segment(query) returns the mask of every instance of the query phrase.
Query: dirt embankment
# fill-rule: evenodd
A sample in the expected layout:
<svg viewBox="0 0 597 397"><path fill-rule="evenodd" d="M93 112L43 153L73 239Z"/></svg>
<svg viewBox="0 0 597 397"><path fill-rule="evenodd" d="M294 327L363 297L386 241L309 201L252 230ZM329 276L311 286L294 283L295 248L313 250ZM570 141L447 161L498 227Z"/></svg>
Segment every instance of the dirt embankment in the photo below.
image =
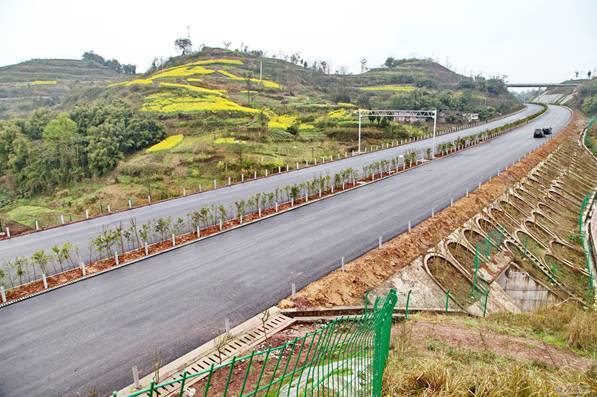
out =
<svg viewBox="0 0 597 397"><path fill-rule="evenodd" d="M575 137L585 121L574 112L572 121L565 129L548 143L524 158L513 166L465 197L455 202L453 206L444 210L416 226L410 233L404 233L384 244L382 248L371 251L345 266L345 271L337 270L309 285L297 293L295 297L282 300L278 305L283 308L294 307L348 305L362 303L362 297L367 290L377 286L408 264L414 259L424 253L501 195L510 187L521 179L565 139Z"/></svg>

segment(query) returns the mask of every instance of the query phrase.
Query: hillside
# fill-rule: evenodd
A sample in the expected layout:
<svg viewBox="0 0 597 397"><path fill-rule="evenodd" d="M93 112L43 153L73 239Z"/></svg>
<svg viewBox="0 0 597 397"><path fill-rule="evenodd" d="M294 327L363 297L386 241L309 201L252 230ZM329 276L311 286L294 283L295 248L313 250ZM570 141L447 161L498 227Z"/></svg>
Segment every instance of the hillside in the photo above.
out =
<svg viewBox="0 0 597 397"><path fill-rule="evenodd" d="M0 67L0 119L26 115L33 110L41 106L53 106L59 104L74 89L79 89L122 79L122 75L106 67L94 62L64 59L35 59L13 65Z"/></svg>
<svg viewBox="0 0 597 397"><path fill-rule="evenodd" d="M96 103L114 103L122 100L143 116L161 122L170 138L155 147L134 152L122 149L123 157L113 156L91 177L91 171L68 185L43 189L43 185L35 184L37 190L20 191L14 186L15 175L5 177L0 195L4 204L0 212L7 221L24 223L34 212L39 219L44 213L54 223L58 212L74 216L89 208L125 208L130 198L134 203L143 202L149 194L155 199L179 196L183 188L194 192L201 186L212 186L214 178L221 184L230 177L234 180L241 174L264 173L284 166L356 150L358 121L354 112L358 107L416 109L437 108L441 111L438 127L445 128L466 122L465 112L478 113L481 120L518 109L521 105L507 91L500 80L463 77L429 60L398 60L392 67L374 69L359 75L329 74L322 64L308 65L304 63L264 57L259 54L207 48L189 56L174 58L144 75L135 75L128 80L100 65L78 61L66 62L72 72L64 72L50 60L36 69L37 61L19 65L21 70L33 67L38 84L29 83L22 88L31 92L16 102L18 110L25 111L35 100L56 104L51 111L33 114L32 119L18 125L29 126L29 134L38 134L60 109L78 123L77 130L86 130L87 126L81 116L81 106L88 109L83 113L105 112ZM369 146L422 135L431 131L432 123L423 121L412 124L401 124L389 118L366 118L363 123L363 144ZM14 67L5 67L1 78L13 85L22 84L23 75L14 71ZM4 113L16 112L14 105Z"/></svg>

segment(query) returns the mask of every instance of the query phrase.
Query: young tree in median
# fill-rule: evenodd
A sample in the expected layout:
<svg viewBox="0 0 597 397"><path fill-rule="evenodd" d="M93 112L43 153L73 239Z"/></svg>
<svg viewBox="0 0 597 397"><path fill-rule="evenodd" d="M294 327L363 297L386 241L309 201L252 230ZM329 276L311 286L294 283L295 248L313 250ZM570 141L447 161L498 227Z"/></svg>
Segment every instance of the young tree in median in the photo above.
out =
<svg viewBox="0 0 597 397"><path fill-rule="evenodd" d="M38 266L42 273L47 275L48 273L48 269L47 267L51 259L51 257L50 256L46 254L44 250L41 250L34 252L31 258L33 262L33 264ZM63 270L62 265L61 266L61 270Z"/></svg>

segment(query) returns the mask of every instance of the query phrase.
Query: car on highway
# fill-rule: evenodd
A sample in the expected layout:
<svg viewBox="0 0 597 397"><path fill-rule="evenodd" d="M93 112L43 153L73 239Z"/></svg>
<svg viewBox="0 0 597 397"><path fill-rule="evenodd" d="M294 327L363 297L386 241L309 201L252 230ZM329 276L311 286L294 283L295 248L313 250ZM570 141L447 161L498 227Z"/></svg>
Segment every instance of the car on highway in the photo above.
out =
<svg viewBox="0 0 597 397"><path fill-rule="evenodd" d="M534 130L533 137L536 138L543 138L545 136L542 128L537 128Z"/></svg>
<svg viewBox="0 0 597 397"><path fill-rule="evenodd" d="M552 133L552 127L543 127L542 130L543 130L543 134L546 135L551 135Z"/></svg>

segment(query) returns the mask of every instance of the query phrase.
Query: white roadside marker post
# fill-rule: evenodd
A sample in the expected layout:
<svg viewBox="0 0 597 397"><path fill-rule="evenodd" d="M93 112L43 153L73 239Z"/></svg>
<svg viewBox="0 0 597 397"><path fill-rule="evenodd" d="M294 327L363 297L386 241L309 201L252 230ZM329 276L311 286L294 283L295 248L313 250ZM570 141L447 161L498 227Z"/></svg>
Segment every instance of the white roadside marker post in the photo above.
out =
<svg viewBox="0 0 597 397"><path fill-rule="evenodd" d="M38 230L39 230L39 224L38 220L35 220L35 229Z"/></svg>
<svg viewBox="0 0 597 397"><path fill-rule="evenodd" d="M224 219L220 218L219 223L219 229L220 231L223 230L223 220Z"/></svg>
<svg viewBox="0 0 597 397"><path fill-rule="evenodd" d="M411 231L411 222L409 219L408 224L408 233L412 232Z"/></svg>
<svg viewBox="0 0 597 397"><path fill-rule="evenodd" d="M119 265L119 261L118 252L117 250L114 251L115 265L117 266Z"/></svg>
<svg viewBox="0 0 597 397"><path fill-rule="evenodd" d="M7 300L6 297L5 287L4 286L0 286L0 293L2 301L2 303L6 303Z"/></svg>
<svg viewBox="0 0 597 397"><path fill-rule="evenodd" d="M241 182L244 182L244 174L241 174Z"/></svg>
<svg viewBox="0 0 597 397"><path fill-rule="evenodd" d="M110 213L111 212L111 208L109 204L107 206L107 212Z"/></svg>
<svg viewBox="0 0 597 397"><path fill-rule="evenodd" d="M378 239L378 248L381 249L382 247L382 236L379 236Z"/></svg>
<svg viewBox="0 0 597 397"><path fill-rule="evenodd" d="M453 198L451 198L450 201L450 207L454 206L453 205Z"/></svg>
<svg viewBox="0 0 597 397"><path fill-rule="evenodd" d="M343 257L345 256L341 257L341 270L344 271L345 271L345 257Z"/></svg>
<svg viewBox="0 0 597 397"><path fill-rule="evenodd" d="M232 185L231 184L231 178L232 177L228 176L228 186Z"/></svg>
<svg viewBox="0 0 597 397"><path fill-rule="evenodd" d="M144 246L145 256L148 256L149 254L148 244L146 240L144 243Z"/></svg>
<svg viewBox="0 0 597 397"><path fill-rule="evenodd" d="M254 179L257 179L257 171L254 171Z"/></svg>
<svg viewBox="0 0 597 397"><path fill-rule="evenodd" d="M196 233L198 239L200 236L200 227L198 224L196 227Z"/></svg>
<svg viewBox="0 0 597 397"><path fill-rule="evenodd" d="M295 282L292 282L291 288L292 290L292 297L294 298L296 295L296 286Z"/></svg>
<svg viewBox="0 0 597 397"><path fill-rule="evenodd" d="M128 208L131 209L132 207L132 203L131 199L128 199Z"/></svg>
<svg viewBox="0 0 597 397"><path fill-rule="evenodd" d="M7 227L5 228L6 232L7 238L11 238L10 229L11 228Z"/></svg>
<svg viewBox="0 0 597 397"><path fill-rule="evenodd" d="M82 274L83 277L87 276L86 275L86 267L84 262L80 262L80 267Z"/></svg>
<svg viewBox="0 0 597 397"><path fill-rule="evenodd" d="M134 389L138 390L142 387L140 387L139 378L139 374L138 369L136 365L132 366L133 381L133 385Z"/></svg>
<svg viewBox="0 0 597 397"><path fill-rule="evenodd" d="M42 274L43 286L44 284L44 289L47 289L48 287L47 279L45 274L46 273Z"/></svg>
<svg viewBox="0 0 597 397"><path fill-rule="evenodd" d="M172 246L176 246L176 242L175 235L173 232L171 238L172 242Z"/></svg>
<svg viewBox="0 0 597 397"><path fill-rule="evenodd" d="M65 223L65 219L63 214L60 215L61 224L64 225Z"/></svg>
<svg viewBox="0 0 597 397"><path fill-rule="evenodd" d="M213 189L216 189L217 187L217 180L215 179L213 179Z"/></svg>

